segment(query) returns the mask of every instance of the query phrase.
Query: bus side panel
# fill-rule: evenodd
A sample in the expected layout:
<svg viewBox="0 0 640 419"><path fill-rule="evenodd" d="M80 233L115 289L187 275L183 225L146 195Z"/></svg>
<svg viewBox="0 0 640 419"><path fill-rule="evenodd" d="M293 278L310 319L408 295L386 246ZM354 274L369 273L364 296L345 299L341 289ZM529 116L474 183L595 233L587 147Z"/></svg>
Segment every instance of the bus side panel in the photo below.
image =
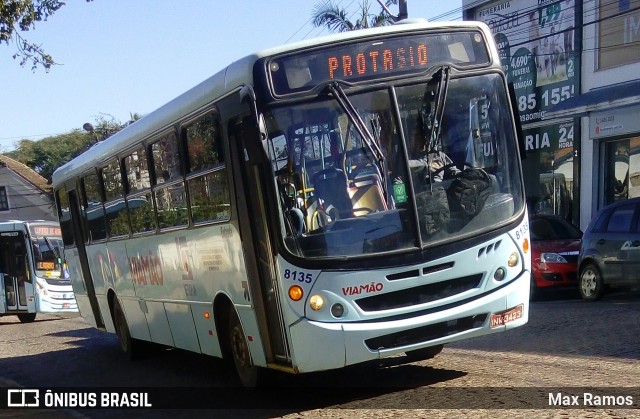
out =
<svg viewBox="0 0 640 419"><path fill-rule="evenodd" d="M113 333L117 332L116 331L111 314L111 310L108 299L107 295L97 295L96 297L100 311L102 315L103 320L106 331Z"/></svg>
<svg viewBox="0 0 640 419"><path fill-rule="evenodd" d="M264 351L264 342L262 341L256 320L255 311L252 307L243 305L241 306L235 306L236 309L245 334L254 365L266 367L266 359Z"/></svg>
<svg viewBox="0 0 640 419"><path fill-rule="evenodd" d="M92 276L96 295L106 295L108 287L110 276L106 252L106 246L103 242L102 244L95 244L87 246L86 249L89 266Z"/></svg>
<svg viewBox="0 0 640 419"><path fill-rule="evenodd" d="M172 346L174 343L166 313L165 312L165 307L163 303L158 301L146 301L147 311L146 315L151 341L157 343Z"/></svg>
<svg viewBox="0 0 640 419"><path fill-rule="evenodd" d="M193 319L195 324L197 334L201 353L222 358L222 352L215 324L215 320L213 314L213 304L198 304L192 306Z"/></svg>
<svg viewBox="0 0 640 419"><path fill-rule="evenodd" d="M190 305L185 303L164 303L165 309L173 338L175 347L195 352L200 352L200 348Z"/></svg>
<svg viewBox="0 0 640 419"><path fill-rule="evenodd" d="M131 337L142 340L149 341L150 337L149 329L147 325L147 320L144 312L142 311L140 301L138 298L134 297L133 298L124 296L119 298L121 304L124 312Z"/></svg>

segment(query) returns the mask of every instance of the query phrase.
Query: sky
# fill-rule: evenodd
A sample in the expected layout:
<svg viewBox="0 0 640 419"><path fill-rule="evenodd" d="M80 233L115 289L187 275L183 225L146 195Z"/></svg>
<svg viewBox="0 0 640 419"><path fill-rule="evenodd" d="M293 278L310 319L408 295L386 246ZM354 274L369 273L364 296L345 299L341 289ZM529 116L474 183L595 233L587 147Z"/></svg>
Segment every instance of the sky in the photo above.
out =
<svg viewBox="0 0 640 419"><path fill-rule="evenodd" d="M32 71L30 63L23 67L12 57L17 49L14 43L0 45L0 153L13 150L22 138L34 141L79 129L87 122L94 124L101 119L127 122L132 114L147 114L214 74L234 61L259 50L328 34L326 29L312 27L310 16L318 0L243 0L227 1L203 0L67 0L65 5L46 21L37 23L35 29L21 34L31 42L40 45L58 63L47 72L42 68ZM408 0L409 18L424 18L437 21L460 19L461 1ZM339 6L355 13L362 0L333 0ZM373 10L379 10L375 0L371 0ZM397 6L391 11L397 13Z"/></svg>

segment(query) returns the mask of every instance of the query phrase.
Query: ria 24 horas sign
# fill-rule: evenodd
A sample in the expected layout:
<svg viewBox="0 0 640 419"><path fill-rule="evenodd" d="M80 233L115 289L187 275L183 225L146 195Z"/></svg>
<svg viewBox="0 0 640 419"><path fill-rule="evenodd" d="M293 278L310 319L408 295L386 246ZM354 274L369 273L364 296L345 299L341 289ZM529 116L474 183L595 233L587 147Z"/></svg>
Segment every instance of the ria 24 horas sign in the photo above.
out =
<svg viewBox="0 0 640 419"><path fill-rule="evenodd" d="M493 2L475 9L473 13L474 19L486 23L491 29L496 41L504 70L510 82L514 82L521 122L528 123L541 121L544 117L544 113L554 106L578 93L579 72L578 61L579 54L574 54L575 40L574 36L575 20L575 0L515 0L507 1Z"/></svg>

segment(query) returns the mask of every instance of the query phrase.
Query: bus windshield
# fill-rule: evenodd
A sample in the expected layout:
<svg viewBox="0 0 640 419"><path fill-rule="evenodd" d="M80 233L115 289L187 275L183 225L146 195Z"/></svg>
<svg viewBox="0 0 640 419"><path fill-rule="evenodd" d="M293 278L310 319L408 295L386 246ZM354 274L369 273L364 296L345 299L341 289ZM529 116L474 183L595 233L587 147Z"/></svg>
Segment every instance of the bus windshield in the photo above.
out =
<svg viewBox="0 0 640 419"><path fill-rule="evenodd" d="M443 84L440 71L420 82L350 94L339 88L326 89L314 100L273 108L265 114L269 135L269 154L280 198L282 229L287 250L300 257L352 257L390 251L434 246L493 229L509 220L521 211L524 204L512 118L503 77L495 73L462 77L452 72Z"/></svg>
<svg viewBox="0 0 640 419"><path fill-rule="evenodd" d="M32 245L34 256L35 267L39 274L40 275L46 278L59 278L61 277L63 258L63 243L61 237L51 236L42 236L38 237L32 237Z"/></svg>

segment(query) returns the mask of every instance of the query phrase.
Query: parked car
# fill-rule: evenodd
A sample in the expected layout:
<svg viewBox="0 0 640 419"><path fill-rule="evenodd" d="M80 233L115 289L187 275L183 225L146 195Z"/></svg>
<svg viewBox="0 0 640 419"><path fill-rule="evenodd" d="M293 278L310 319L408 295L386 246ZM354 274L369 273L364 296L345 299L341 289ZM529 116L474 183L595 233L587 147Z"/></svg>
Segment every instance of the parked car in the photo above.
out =
<svg viewBox="0 0 640 419"><path fill-rule="evenodd" d="M530 298L534 300L539 296L542 289L575 288L578 282L577 277L577 263L583 231L558 215L538 214L530 217L529 224L530 230L532 257L532 277Z"/></svg>
<svg viewBox="0 0 640 419"><path fill-rule="evenodd" d="M640 286L640 197L618 201L601 209L591 221L584 233L579 258L579 289L583 299L591 301L600 299L608 287L635 286Z"/></svg>

